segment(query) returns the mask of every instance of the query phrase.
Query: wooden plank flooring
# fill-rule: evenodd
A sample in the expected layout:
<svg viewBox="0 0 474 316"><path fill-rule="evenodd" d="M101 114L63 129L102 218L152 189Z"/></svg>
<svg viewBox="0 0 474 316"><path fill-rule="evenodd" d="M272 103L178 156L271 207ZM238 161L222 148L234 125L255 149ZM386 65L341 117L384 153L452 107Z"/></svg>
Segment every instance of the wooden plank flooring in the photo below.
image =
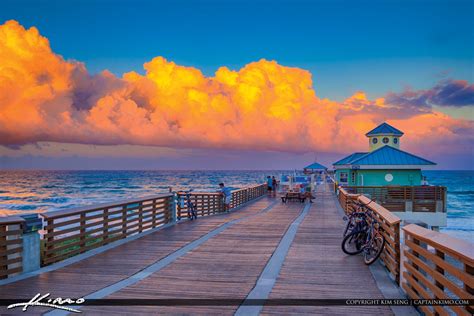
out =
<svg viewBox="0 0 474 316"><path fill-rule="evenodd" d="M109 250L105 252L54 271L48 272L10 284L0 286L0 298L21 298L30 299L38 293L51 293L51 297L82 297L117 282L134 274L153 263L229 221L258 213L269 205L273 201L265 198L248 205L237 211L226 214L200 218L196 221L184 222L164 229ZM5 307L0 307L0 314L5 315L7 311ZM46 309L36 307L31 311L45 311Z"/></svg>
<svg viewBox="0 0 474 316"><path fill-rule="evenodd" d="M317 194L316 202L299 228L274 287L270 295L269 299L322 299L361 298L383 298L368 268L360 256L346 256L341 249L342 233L344 222L336 207L334 196L329 187L319 186ZM376 306L372 307L336 306L295 306L268 306L263 308L262 315L279 315L300 314L323 315L388 315L392 314L390 307Z"/></svg>
<svg viewBox="0 0 474 316"><path fill-rule="evenodd" d="M19 297L30 298L37 293L52 293L52 297L82 297L127 278L225 223L238 218L244 219L226 229L162 269L142 280L105 297L115 299L138 298L142 299L191 298L213 299L217 298L244 299L254 287L259 277L291 223L297 218L304 206L300 203L276 204L269 212L259 213L275 200L264 198L230 214L201 218L197 221L184 223L167 228L66 267L8 285L0 286L0 298ZM383 298L369 270L360 256L346 256L340 248L344 223L336 207L334 196L328 187L320 187L315 203L301 224L269 298L302 299L341 298ZM85 315L154 315L158 314L201 315L233 315L239 306L166 307L136 306L86 306L81 309ZM263 315L277 314L282 315L296 314L333 315L362 314L367 315L391 315L390 307L302 306L265 306L262 311ZM31 311L36 314L47 310L35 307ZM8 311L0 309L0 314L7 315Z"/></svg>
<svg viewBox="0 0 474 316"><path fill-rule="evenodd" d="M140 297L153 299L174 298L205 298L210 299L221 298L244 299L254 286L269 259L289 226L300 213L303 208L303 204L297 203L279 204L268 212L243 221L229 228L162 270L143 280L108 297L115 299ZM112 313L122 315L135 314L181 314L204 315L217 314L232 315L239 306L211 307L134 307L129 306L118 309L113 307L87 307L82 310L95 315L104 315Z"/></svg>

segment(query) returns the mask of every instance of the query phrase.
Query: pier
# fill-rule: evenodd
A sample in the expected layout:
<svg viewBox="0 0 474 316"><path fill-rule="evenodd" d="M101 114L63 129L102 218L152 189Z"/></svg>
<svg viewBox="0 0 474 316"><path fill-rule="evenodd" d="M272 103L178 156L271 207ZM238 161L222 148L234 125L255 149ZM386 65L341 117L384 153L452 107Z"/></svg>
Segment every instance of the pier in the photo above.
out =
<svg viewBox="0 0 474 316"><path fill-rule="evenodd" d="M29 300L38 293L51 293L51 297L97 299L173 299L232 300L230 304L219 306L200 304L193 306L80 306L80 310L87 315L175 314L280 315L307 313L313 314L344 315L351 313L370 315L417 315L414 307L366 306L324 306L272 304L244 304L253 300L277 300L419 298L473 298L473 273L474 259L472 244L412 224L401 228L399 218L377 203L370 204L369 209L379 221L387 242L381 260L370 267L366 266L360 256L346 256L341 249L342 231L345 224L343 216L350 199L367 199L363 195L350 193L330 182L317 186L314 204L296 202L282 203L280 199L266 197L264 185L233 191L232 211L223 213L220 196L214 193L194 193L193 198L198 210L198 220L186 220L186 210L175 204L171 194L101 206L48 213L44 215L45 224L40 269L18 274L22 269L19 258L27 249L10 247L21 240L21 218L13 217L2 220L2 238L3 274L6 278L0 281L0 299ZM449 314L468 315L473 310L468 306L423 306L419 310L427 314ZM29 308L27 314L66 315L64 311L35 306ZM7 310L3 305L1 314L22 314L21 309Z"/></svg>

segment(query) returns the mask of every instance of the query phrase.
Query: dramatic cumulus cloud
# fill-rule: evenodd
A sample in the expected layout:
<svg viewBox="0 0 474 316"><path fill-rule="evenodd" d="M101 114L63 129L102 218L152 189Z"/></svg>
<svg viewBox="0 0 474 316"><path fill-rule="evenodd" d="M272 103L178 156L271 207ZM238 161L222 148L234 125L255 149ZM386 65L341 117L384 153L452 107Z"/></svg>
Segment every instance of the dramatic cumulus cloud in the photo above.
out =
<svg viewBox="0 0 474 316"><path fill-rule="evenodd" d="M318 98L313 89L311 73L302 69L283 66L274 61L262 60L248 64L237 72L221 66L212 77L206 77L196 68L180 66L159 56L144 65L145 75L130 71L119 78L106 71L96 75L89 74L83 63L65 60L51 50L48 40L40 35L36 28L25 29L15 21L7 21L0 29L0 144L13 146L44 141L106 145L128 144L191 148L228 148L298 152L317 151L337 151L344 152L366 146L365 132L384 120L388 120L407 132L407 143L416 144L421 138L435 147L442 143L456 143L461 152L472 140L472 121L459 120L432 110L426 104L472 105L472 85L459 81L442 82L431 91L406 92L400 95L390 94L387 99L369 100L362 91L342 102Z"/></svg>

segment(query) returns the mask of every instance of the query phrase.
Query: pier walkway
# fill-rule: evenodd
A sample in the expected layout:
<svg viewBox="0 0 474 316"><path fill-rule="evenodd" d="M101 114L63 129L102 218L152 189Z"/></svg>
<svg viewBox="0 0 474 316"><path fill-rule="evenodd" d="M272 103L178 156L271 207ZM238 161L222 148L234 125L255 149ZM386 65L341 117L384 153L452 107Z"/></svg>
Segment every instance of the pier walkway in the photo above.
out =
<svg viewBox="0 0 474 316"><path fill-rule="evenodd" d="M318 187L314 204L289 203L283 204L280 200L263 197L227 214L209 216L167 227L68 265L54 269L55 265L49 266L48 271L11 283L0 286L0 297L30 300L37 293L51 293L51 297L126 299L242 299L263 298L306 299L339 298L384 298L374 278L360 256L347 256L340 250L341 234L344 223L334 195L329 186L322 185ZM84 306L80 308L86 315L201 314L247 315L259 313L263 315L300 313L338 315L361 312L366 315L391 315L393 310L386 306L344 307L340 306L100 306ZM1 314L31 314L64 315L64 312L38 307L30 307L27 313L22 313L20 309L8 310L2 307Z"/></svg>

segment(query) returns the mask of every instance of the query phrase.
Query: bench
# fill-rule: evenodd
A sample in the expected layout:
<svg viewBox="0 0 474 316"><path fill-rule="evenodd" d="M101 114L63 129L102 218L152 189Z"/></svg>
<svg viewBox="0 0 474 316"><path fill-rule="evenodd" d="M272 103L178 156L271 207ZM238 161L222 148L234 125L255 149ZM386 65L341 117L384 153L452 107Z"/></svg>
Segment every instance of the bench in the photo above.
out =
<svg viewBox="0 0 474 316"><path fill-rule="evenodd" d="M283 203L285 203L288 201L300 201L302 204L305 200L305 195L300 193L294 192L288 192L283 196L281 198Z"/></svg>

